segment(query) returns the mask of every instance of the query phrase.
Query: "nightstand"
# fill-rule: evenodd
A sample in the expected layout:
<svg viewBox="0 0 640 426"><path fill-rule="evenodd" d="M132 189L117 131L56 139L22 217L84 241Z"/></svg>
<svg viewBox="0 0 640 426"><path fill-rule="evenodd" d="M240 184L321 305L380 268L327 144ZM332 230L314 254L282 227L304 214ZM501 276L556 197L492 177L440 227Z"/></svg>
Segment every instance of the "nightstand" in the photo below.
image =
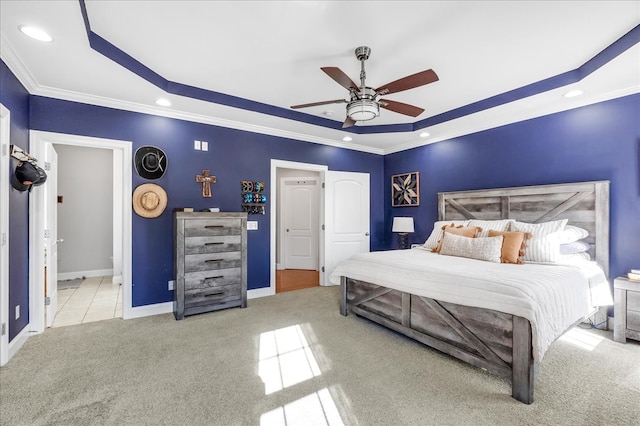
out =
<svg viewBox="0 0 640 426"><path fill-rule="evenodd" d="M622 343L626 343L626 338L628 338L640 341L640 282L632 281L625 277L619 277L614 280L614 298L615 302L614 311L614 341Z"/></svg>

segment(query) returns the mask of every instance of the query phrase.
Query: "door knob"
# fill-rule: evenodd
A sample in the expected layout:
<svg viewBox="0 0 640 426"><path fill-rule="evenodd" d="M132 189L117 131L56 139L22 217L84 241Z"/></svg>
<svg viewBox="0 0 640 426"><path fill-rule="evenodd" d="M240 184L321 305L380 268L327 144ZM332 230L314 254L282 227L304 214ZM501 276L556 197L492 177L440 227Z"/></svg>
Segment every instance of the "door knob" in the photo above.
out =
<svg viewBox="0 0 640 426"><path fill-rule="evenodd" d="M287 227L286 232L289 232L289 229Z"/></svg>
<svg viewBox="0 0 640 426"><path fill-rule="evenodd" d="M369 236L369 232L367 232L366 231L365 236Z"/></svg>

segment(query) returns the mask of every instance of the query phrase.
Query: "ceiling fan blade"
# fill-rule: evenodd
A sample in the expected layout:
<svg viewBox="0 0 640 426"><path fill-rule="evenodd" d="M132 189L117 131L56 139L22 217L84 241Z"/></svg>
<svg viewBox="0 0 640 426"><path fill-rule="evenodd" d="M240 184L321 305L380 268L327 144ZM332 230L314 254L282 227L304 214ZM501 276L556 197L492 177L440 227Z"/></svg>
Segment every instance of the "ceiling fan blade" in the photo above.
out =
<svg viewBox="0 0 640 426"><path fill-rule="evenodd" d="M420 115L425 109L411 105L395 101L384 99L380 99L379 102L380 107L394 112L409 116L416 117Z"/></svg>
<svg viewBox="0 0 640 426"><path fill-rule="evenodd" d="M343 103L347 103L347 101L343 99L337 99L335 100L325 101L303 104L291 106L290 108L295 109L303 108L322 105L331 104Z"/></svg>
<svg viewBox="0 0 640 426"><path fill-rule="evenodd" d="M410 89L431 83L439 80L437 74L431 69L429 69L400 79L387 84L374 90L381 96L388 94L395 93Z"/></svg>
<svg viewBox="0 0 640 426"><path fill-rule="evenodd" d="M356 124L356 120L355 122L350 116L349 118L348 115L344 122L342 128L345 128L350 127Z"/></svg>
<svg viewBox="0 0 640 426"><path fill-rule="evenodd" d="M359 90L359 86L350 79L343 71L336 67L320 67L328 76L348 90L352 89Z"/></svg>

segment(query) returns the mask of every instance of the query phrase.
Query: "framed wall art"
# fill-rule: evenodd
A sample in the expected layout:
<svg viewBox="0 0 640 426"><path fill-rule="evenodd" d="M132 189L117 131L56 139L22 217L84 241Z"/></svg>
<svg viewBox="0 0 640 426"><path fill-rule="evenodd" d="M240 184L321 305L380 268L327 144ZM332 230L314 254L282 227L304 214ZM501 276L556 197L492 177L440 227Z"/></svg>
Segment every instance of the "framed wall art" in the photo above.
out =
<svg viewBox="0 0 640 426"><path fill-rule="evenodd" d="M391 178L392 204L393 207L408 206L418 206L420 194L419 191L419 172L413 172L409 173L393 175Z"/></svg>

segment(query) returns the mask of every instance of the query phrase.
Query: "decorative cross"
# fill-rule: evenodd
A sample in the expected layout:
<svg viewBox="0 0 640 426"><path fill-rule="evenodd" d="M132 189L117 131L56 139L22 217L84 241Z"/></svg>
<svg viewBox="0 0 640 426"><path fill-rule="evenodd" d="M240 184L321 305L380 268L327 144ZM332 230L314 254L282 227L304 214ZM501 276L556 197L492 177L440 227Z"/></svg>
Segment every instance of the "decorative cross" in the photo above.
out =
<svg viewBox="0 0 640 426"><path fill-rule="evenodd" d="M196 182L202 183L202 196L206 198L211 198L212 196L210 183L216 183L216 176L210 176L210 170L203 170L201 175L196 175L195 178Z"/></svg>

